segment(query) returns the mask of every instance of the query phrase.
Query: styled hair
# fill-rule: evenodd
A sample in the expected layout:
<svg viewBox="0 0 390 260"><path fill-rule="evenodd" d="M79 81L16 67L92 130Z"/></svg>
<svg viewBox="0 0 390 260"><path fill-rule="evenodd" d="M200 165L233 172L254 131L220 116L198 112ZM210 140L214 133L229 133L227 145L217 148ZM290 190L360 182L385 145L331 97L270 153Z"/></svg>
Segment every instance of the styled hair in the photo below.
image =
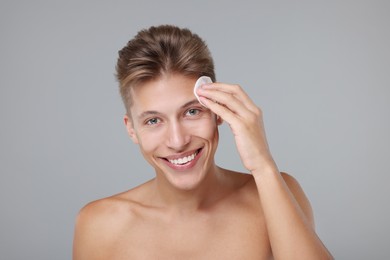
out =
<svg viewBox="0 0 390 260"><path fill-rule="evenodd" d="M131 88L135 86L160 77L167 74L176 73L191 77L209 76L215 82L216 80L213 60L210 52L205 42L196 34L192 33L189 29L176 27L171 25L160 25L162 26L152 27L139 31L137 35L127 43L125 47L118 52L119 55L116 68L116 76L119 83L121 97L128 113L132 104Z"/></svg>

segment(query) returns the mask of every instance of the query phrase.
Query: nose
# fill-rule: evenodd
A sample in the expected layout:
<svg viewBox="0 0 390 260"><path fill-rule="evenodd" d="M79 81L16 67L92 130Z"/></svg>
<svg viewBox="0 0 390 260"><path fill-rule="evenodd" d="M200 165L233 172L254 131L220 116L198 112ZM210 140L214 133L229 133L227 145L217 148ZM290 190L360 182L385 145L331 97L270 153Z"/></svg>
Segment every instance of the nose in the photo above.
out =
<svg viewBox="0 0 390 260"><path fill-rule="evenodd" d="M177 122L172 122L171 121L170 126L167 130L167 145L169 148L179 152L185 149L185 148L190 141L190 135L186 128L179 122L175 121Z"/></svg>

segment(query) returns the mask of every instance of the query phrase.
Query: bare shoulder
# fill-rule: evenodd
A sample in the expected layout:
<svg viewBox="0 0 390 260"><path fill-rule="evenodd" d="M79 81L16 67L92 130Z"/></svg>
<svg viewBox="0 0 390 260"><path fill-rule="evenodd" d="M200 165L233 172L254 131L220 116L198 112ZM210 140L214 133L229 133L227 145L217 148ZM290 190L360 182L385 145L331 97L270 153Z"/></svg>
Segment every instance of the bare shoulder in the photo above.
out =
<svg viewBox="0 0 390 260"><path fill-rule="evenodd" d="M81 227L81 228L94 226L95 225L103 228L108 224L110 219L114 218L116 219L121 216L124 217L124 216L131 217L133 206L132 201L122 198L118 195L98 200L89 203L81 209L77 217L77 227ZM118 221L115 222L118 223Z"/></svg>
<svg viewBox="0 0 390 260"><path fill-rule="evenodd" d="M230 197L232 199L239 200L239 202L242 206L257 207L259 206L259 200L257 188L255 181L252 175L250 174L239 172L229 170L225 170L231 178L232 185L231 185L234 196Z"/></svg>
<svg viewBox="0 0 390 260"><path fill-rule="evenodd" d="M137 207L139 207L142 202L139 198L139 194L143 192L143 190L147 189L148 183L143 184L130 190L105 198L94 201L89 203L80 210L77 220L79 222L83 222L84 220L88 220L88 224L104 224L98 222L102 221L105 222L111 218L115 218L118 222L119 218L127 219L133 215Z"/></svg>
<svg viewBox="0 0 390 260"><path fill-rule="evenodd" d="M110 229L113 228L113 224L108 224L110 220L115 219L116 225L121 224L121 221L131 221L135 216L138 208L142 207L143 202L141 198L143 193L147 192L149 186L149 182L148 182L125 192L120 193L109 197L97 200L89 203L81 209L78 215L77 220L77 224L93 225L97 225L103 228L108 225Z"/></svg>
<svg viewBox="0 0 390 260"><path fill-rule="evenodd" d="M281 172L281 176L285 183L288 188L293 195L309 222L314 228L314 219L311 205L300 184L294 177L287 173ZM238 173L236 178L241 180L245 184L240 188L240 192L250 201L256 205L259 205L259 194L257 188L256 182L252 175L246 174Z"/></svg>
<svg viewBox="0 0 390 260"><path fill-rule="evenodd" d="M81 209L77 217L75 227L73 249L73 259L99 259L104 256L104 252L108 252L110 246L125 230L125 228L131 228L134 222L137 218L137 211L140 206L141 202L137 201L138 193L142 191L147 185L147 183L134 189L109 197L97 200L89 203Z"/></svg>
<svg viewBox="0 0 390 260"><path fill-rule="evenodd" d="M282 172L281 175L286 184L298 203L302 210L313 227L314 227L314 219L311 205L309 200L305 194L301 186L297 180L292 176L286 173Z"/></svg>

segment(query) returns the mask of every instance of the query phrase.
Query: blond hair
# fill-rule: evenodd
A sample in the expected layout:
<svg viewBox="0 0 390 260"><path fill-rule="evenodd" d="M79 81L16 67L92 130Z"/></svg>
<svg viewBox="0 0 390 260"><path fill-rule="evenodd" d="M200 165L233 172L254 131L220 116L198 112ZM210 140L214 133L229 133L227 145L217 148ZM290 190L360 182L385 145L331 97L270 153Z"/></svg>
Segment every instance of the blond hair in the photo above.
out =
<svg viewBox="0 0 390 260"><path fill-rule="evenodd" d="M120 91L124 104L128 113L132 104L131 93L130 89L134 86L156 79L165 74L174 73L178 73L187 76L193 77L208 76L215 82L214 64L209 50L205 42L196 34L192 33L189 29L176 27L171 25L163 25L139 31L137 35L131 40L127 44L124 48L120 50L116 68L116 76L119 83Z"/></svg>

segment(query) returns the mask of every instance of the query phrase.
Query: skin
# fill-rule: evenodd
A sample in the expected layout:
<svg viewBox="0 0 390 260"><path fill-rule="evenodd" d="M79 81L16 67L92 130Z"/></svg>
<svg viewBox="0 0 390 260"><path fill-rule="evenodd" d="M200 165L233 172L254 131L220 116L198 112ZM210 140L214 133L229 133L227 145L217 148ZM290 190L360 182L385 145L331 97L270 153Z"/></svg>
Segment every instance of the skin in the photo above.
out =
<svg viewBox="0 0 390 260"><path fill-rule="evenodd" d="M240 86L218 83L203 86L197 92L207 108L201 106L194 96L193 87L196 79L176 74L169 74L132 89L133 103L130 116L125 116L124 120L130 137L139 147L144 157L155 170L155 178L135 188L117 195L90 203L81 210L76 222L73 256L73 260L92 259L314 259L334 259L315 234L313 216L310 204L297 181L288 174L280 173L269 151L264 130L261 110L248 98ZM223 120L230 126L242 161L248 173L239 173L218 167L213 160L218 144L218 126ZM196 155L194 160L182 166L175 166L167 160L191 156Z"/></svg>

